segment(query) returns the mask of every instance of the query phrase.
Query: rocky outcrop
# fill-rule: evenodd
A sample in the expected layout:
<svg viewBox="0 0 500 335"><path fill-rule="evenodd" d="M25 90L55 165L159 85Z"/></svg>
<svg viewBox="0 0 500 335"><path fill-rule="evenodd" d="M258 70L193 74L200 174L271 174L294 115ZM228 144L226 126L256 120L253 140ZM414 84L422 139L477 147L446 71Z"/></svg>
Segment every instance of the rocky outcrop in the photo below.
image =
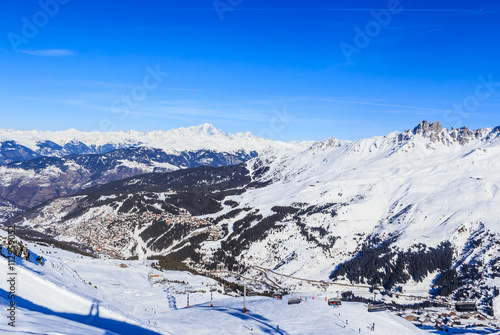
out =
<svg viewBox="0 0 500 335"><path fill-rule="evenodd" d="M341 147L343 145L347 143L349 143L349 141L345 141L337 139L332 137L321 142L318 142L314 144L310 147L310 150L316 151L320 151L325 150L329 148Z"/></svg>
<svg viewBox="0 0 500 335"><path fill-rule="evenodd" d="M453 128L449 129L443 128L440 122L436 121L432 123L424 120L412 130L408 130L403 132L398 135L397 140L400 143L408 142L417 136L426 138L432 143L441 143L448 146L455 144L461 145L465 145L474 141L492 141L500 136L500 127L492 128L482 128L474 130L469 129L466 127L462 127L457 129Z"/></svg>
<svg viewBox="0 0 500 335"><path fill-rule="evenodd" d="M413 130L413 134L416 135L418 134L424 137L427 137L431 139L431 140L436 138L442 130L442 126L440 122L438 121L437 121L433 123L429 123L429 122L425 120L418 124Z"/></svg>

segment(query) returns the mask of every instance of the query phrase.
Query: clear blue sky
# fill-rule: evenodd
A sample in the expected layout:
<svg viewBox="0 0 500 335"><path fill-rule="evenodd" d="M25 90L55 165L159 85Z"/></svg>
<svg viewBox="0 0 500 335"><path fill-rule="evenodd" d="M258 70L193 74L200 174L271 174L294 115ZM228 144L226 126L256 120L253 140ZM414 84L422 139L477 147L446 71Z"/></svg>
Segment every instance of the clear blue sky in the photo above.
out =
<svg viewBox="0 0 500 335"><path fill-rule="evenodd" d="M42 6L36 1L3 1L0 7L0 128L51 130L163 130L208 122L227 132L250 131L254 134L281 140L321 140L332 137L351 140L411 128L422 120L440 120L444 126L490 127L500 125L500 1L306 1L216 0L204 0L154 1L148 0L126 1L41 0Z"/></svg>

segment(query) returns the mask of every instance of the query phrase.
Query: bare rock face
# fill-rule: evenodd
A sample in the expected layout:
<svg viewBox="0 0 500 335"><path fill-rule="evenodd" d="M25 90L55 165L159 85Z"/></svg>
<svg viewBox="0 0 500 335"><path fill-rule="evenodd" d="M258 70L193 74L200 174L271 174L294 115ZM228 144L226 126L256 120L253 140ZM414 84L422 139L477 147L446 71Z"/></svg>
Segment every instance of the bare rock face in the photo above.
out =
<svg viewBox="0 0 500 335"><path fill-rule="evenodd" d="M340 147L345 144L349 142L337 139L332 137L321 142L318 142L314 144L310 147L311 150L320 151L325 150L329 148Z"/></svg>
<svg viewBox="0 0 500 335"><path fill-rule="evenodd" d="M406 142L411 141L413 137L418 136L429 139L430 143L441 143L445 145L450 146L454 144L465 145L474 141L491 141L499 137L500 137L500 127L492 128L484 128L473 130L463 127L457 129L451 128L452 130L444 129L439 121L431 123L425 120L421 122L412 130L405 131L400 134L397 139L398 142Z"/></svg>
<svg viewBox="0 0 500 335"><path fill-rule="evenodd" d="M437 121L433 123L429 123L428 121L424 120L418 126L414 128L413 133L415 135L419 134L423 136L423 137L427 137L431 139L431 140L436 139L441 132L442 131L442 127L441 122Z"/></svg>

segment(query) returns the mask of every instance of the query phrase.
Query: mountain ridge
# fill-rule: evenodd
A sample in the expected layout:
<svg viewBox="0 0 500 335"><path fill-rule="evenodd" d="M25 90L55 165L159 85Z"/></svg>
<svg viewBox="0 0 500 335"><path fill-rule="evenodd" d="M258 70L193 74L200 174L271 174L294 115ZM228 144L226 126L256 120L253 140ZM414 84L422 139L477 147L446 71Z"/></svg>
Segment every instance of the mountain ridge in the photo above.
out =
<svg viewBox="0 0 500 335"><path fill-rule="evenodd" d="M126 132L122 131L108 132L83 132L72 129L65 131L21 131L0 129L0 164L46 156L61 157L70 154L103 154L114 150L135 147L147 147L162 150L169 154L173 154L184 151L209 150L232 153L239 151L249 152L254 151L261 152L274 149L285 150L302 150L311 145L312 141L302 141L284 142L260 138L251 134L250 132L230 134L216 128L210 124L206 123L201 125L164 131L141 132L133 130ZM16 157L12 157L12 150L16 150L21 153Z"/></svg>
<svg viewBox="0 0 500 335"><path fill-rule="evenodd" d="M445 130L438 124L424 121L411 130L354 141L326 140L301 151L281 150L267 151L235 166L205 167L139 175L81 190L73 195L52 199L9 220L12 224L63 240L82 244L89 243L93 251L111 257L148 257L156 255L168 255L180 261L190 259L196 269L207 271L224 270L259 278L263 275L254 268L260 267L299 277L350 284L375 285L392 291L397 287L420 287L430 296L439 295L480 300L486 310L492 300L495 285L500 287L500 168L500 145L498 127L472 131L465 128ZM293 290L298 288L290 278L279 283Z"/></svg>
<svg viewBox="0 0 500 335"><path fill-rule="evenodd" d="M500 189L497 182L500 178L500 145L497 128L473 131L462 128L458 130L443 130L440 124L423 122L411 130L356 141L326 140L301 151L269 151L232 167L205 167L136 176L83 190L72 196L54 199L15 218L11 222L64 240L85 243L87 234L93 237L95 252L106 250L111 255L122 257L168 255L179 260L191 259L199 270L224 269L259 277L254 265L301 277L367 285L371 282L391 290L397 285L426 285L428 293L443 292L465 298L479 297L489 303L492 298L489 290L498 281L487 281L500 275L500 211ZM109 243L92 234L107 227L111 240L120 242ZM468 278L470 268L481 269L481 276ZM455 278L454 282L439 280L441 276ZM467 289L473 283L478 289Z"/></svg>

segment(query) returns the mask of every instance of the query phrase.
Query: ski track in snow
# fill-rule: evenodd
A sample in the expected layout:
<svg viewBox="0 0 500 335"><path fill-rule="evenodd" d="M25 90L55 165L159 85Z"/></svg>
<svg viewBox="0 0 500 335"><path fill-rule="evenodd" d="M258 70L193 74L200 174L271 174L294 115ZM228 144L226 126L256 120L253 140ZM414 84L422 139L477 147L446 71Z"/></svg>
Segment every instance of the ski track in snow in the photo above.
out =
<svg viewBox="0 0 500 335"><path fill-rule="evenodd" d="M262 297L247 297L248 314L242 314L242 297L229 297L214 291L214 307L210 308L210 288L224 289L211 279L184 272L169 271L161 272L151 268L148 261L99 260L48 247L34 247L34 243L27 243L30 249L44 256L47 260L44 267L25 262L16 265L17 279L17 309L15 330L5 322L0 323L0 333L11 334L217 334L328 334L333 333L340 334L369 333L369 324L375 322L378 334L425 334L410 323L388 312L368 313L365 305L360 303L346 303L337 309L330 308L322 298L311 299L298 305L288 305L286 300L278 300ZM8 290L6 280L1 280L0 287L3 293L0 297L1 308L5 311L8 303L6 292ZM186 308L186 291L190 291L190 308ZM0 258L0 268L7 268L6 258ZM170 281L162 283L157 282L163 279Z"/></svg>

